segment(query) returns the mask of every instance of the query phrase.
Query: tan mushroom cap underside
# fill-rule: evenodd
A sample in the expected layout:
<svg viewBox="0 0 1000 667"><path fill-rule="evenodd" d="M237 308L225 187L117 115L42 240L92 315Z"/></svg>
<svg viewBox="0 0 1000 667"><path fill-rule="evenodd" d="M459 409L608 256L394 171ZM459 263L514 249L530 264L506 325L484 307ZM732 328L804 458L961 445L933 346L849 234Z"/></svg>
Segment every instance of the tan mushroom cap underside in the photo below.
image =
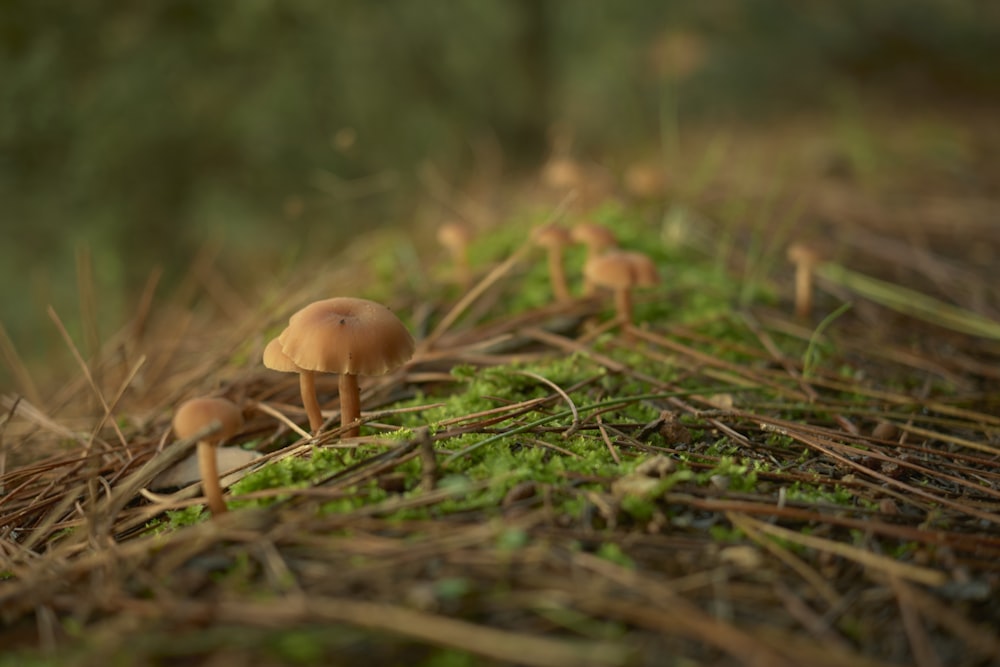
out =
<svg viewBox="0 0 1000 667"><path fill-rule="evenodd" d="M569 244L572 240L569 230L555 224L549 224L538 228L533 231L532 238L535 244L539 246L548 248L555 247L561 247Z"/></svg>
<svg viewBox="0 0 1000 667"><path fill-rule="evenodd" d="M450 222L441 225L437 230L437 239L440 244L445 247L452 250L464 248L470 244L473 239L473 234L471 229L467 226L459 222Z"/></svg>
<svg viewBox="0 0 1000 667"><path fill-rule="evenodd" d="M587 261L584 267L584 276L594 284L611 288L627 288L635 285L636 279L631 264L623 253L614 252L595 257Z"/></svg>
<svg viewBox="0 0 1000 667"><path fill-rule="evenodd" d="M412 336L392 311L384 305L363 299L347 297L337 297L312 303L291 316L288 327L277 338L284 354L299 368L312 371L358 375L381 375L396 369L411 357L415 346Z"/></svg>
<svg viewBox="0 0 1000 667"><path fill-rule="evenodd" d="M617 240L613 232L609 229L596 223L586 222L582 222L573 227L570 233L573 241L586 245L590 249L595 252L617 245Z"/></svg>
<svg viewBox="0 0 1000 667"><path fill-rule="evenodd" d="M300 372L302 369L295 364L283 351L279 339L275 338L268 343L263 352L262 361L265 367L280 372Z"/></svg>
<svg viewBox="0 0 1000 667"><path fill-rule="evenodd" d="M584 268L585 277L597 285L614 289L625 289L636 286L651 287L659 283L659 276L654 262L648 257L640 253L625 251L613 251L588 260Z"/></svg>
<svg viewBox="0 0 1000 667"><path fill-rule="evenodd" d="M221 428L205 440L209 442L216 443L226 440L236 434L243 427L243 419L241 411L237 406L226 398L195 398L184 402L176 411L173 420L173 429L178 438L182 439L191 437L216 421L220 422Z"/></svg>
<svg viewBox="0 0 1000 667"><path fill-rule="evenodd" d="M811 245L800 241L797 241L790 244L787 249L786 254L788 261L798 264L811 265L819 264L822 260L822 256L818 249Z"/></svg>

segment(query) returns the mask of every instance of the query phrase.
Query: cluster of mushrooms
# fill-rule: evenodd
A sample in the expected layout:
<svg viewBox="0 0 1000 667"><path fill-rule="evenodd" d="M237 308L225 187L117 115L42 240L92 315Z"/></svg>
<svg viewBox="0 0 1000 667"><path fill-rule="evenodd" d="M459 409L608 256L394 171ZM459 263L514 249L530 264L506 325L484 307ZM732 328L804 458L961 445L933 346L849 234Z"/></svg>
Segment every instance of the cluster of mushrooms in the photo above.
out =
<svg viewBox="0 0 1000 667"><path fill-rule="evenodd" d="M263 349L263 365L272 370L298 374L302 400L312 433L317 434L325 426L315 388L316 373L339 373L341 435L356 438L360 427L360 391L357 376L382 376L399 368L412 357L416 343L400 319L385 305L361 298L339 297L313 302L290 316L287 327ZM661 282L654 260L639 252L620 249L613 233L606 227L588 221L569 228L552 223L535 229L530 240L545 251L554 300L559 304L573 301L564 266L564 249L574 243L586 246L581 296L593 297L600 288L613 292L617 324L630 325L633 319L632 290L638 287L653 287ZM173 428L176 436L185 439L209 433L197 443L198 467L210 513L216 515L226 512L218 471L215 447L238 433L243 425L242 411L232 402L222 398L199 397L183 402L174 413ZM450 223L438 228L438 241L451 253L457 281L465 288L472 282L467 250L472 238L471 230L458 223ZM815 251L801 244L792 244L787 257L796 265L796 313L803 317L811 307L811 273L819 258Z"/></svg>
<svg viewBox="0 0 1000 667"><path fill-rule="evenodd" d="M620 249L616 237L610 229L594 222L583 222L569 228L553 223L539 227L532 233L532 242L546 251L549 275L554 298L559 303L571 302L574 298L569 287L564 264L564 251L569 245L578 244L585 246L586 257L583 269L583 297L593 296L599 287L613 292L616 306L616 321L622 324L630 323L633 319L632 292L636 287L652 287L660 283L659 273L652 259L640 252ZM456 280L462 288L467 288L472 278L467 251L473 237L470 229L460 223L447 223L438 229L438 240L452 255Z"/></svg>
<svg viewBox="0 0 1000 667"><path fill-rule="evenodd" d="M361 298L337 297L311 303L292 315L286 328L264 348L263 364L274 371L298 373L302 398L312 432L319 433L324 423L315 389L315 373L339 373L339 389L343 435L354 438L359 433L360 403L359 375L374 376L390 373L411 358L415 347L413 338L398 317L387 306ZM215 425L216 429L197 443L198 467L210 512L215 516L226 511L218 473L215 447L239 432L243 424L242 413L236 405L227 399L202 397L183 402L174 413L173 430L180 439L193 437Z"/></svg>

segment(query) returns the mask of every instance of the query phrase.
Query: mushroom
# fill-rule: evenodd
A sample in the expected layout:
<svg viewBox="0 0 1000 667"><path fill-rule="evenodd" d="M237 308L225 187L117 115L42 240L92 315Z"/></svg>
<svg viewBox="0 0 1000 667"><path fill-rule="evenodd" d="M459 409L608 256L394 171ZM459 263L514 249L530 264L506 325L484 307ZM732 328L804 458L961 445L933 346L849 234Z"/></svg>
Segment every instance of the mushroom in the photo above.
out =
<svg viewBox="0 0 1000 667"><path fill-rule="evenodd" d="M319 430L323 422L323 418L316 394L314 374L299 367L283 352L279 338L274 338L265 347L262 360L265 367L281 372L299 373L300 392L305 410L309 421L311 431L315 433Z"/></svg>
<svg viewBox="0 0 1000 667"><path fill-rule="evenodd" d="M543 165L541 177L544 184L548 187L555 190L569 190L581 186L584 180L583 170L579 163L568 156L554 155Z"/></svg>
<svg viewBox="0 0 1000 667"><path fill-rule="evenodd" d="M172 423L175 434L182 439L191 437L215 423L220 425L218 431L197 442L197 457L203 487L209 509L214 516L228 511L223 498L219 477L215 447L237 433L243 427L243 418L240 409L228 399L202 397L186 401L177 408Z"/></svg>
<svg viewBox="0 0 1000 667"><path fill-rule="evenodd" d="M339 388L342 426L350 425L360 418L360 394L357 375L382 375L396 369L412 356L416 344L404 325L386 306L369 300L347 297L339 297L314 302L292 315L288 326L276 339L283 355L299 369L304 406L316 401L312 375L317 372L340 373ZM316 432L323 419L310 415L310 426ZM358 426L352 426L344 433L345 437L356 437L359 432Z"/></svg>
<svg viewBox="0 0 1000 667"><path fill-rule="evenodd" d="M606 287L613 290L618 320L623 324L631 324L633 315L631 291L634 287L651 287L661 282L654 262L647 256L641 253L628 251L612 251L588 260L584 267L584 274L589 284Z"/></svg>
<svg viewBox="0 0 1000 667"><path fill-rule="evenodd" d="M821 259L820 253L813 247L802 242L794 242L788 246L786 255L788 260L795 265L795 312L797 317L804 319L808 318L812 308L812 288L814 268L820 263Z"/></svg>
<svg viewBox="0 0 1000 667"><path fill-rule="evenodd" d="M570 234L573 241L585 245L587 249L587 260L609 249L617 246L617 240L614 234L608 228L596 223L584 222L574 226Z"/></svg>
<svg viewBox="0 0 1000 667"><path fill-rule="evenodd" d="M472 239L472 232L468 226L458 222L450 222L441 225L437 231L437 241L446 248L452 257L455 273L455 279L462 288L466 289L471 285L472 279L468 256L468 248Z"/></svg>
<svg viewBox="0 0 1000 667"><path fill-rule="evenodd" d="M557 301L566 302L571 299L563 264L563 248L569 244L571 240L569 232L562 227L554 224L549 224L535 230L533 237L535 244L546 249L549 273L554 295Z"/></svg>
<svg viewBox="0 0 1000 667"><path fill-rule="evenodd" d="M572 241L586 245L586 254L585 263L607 250L617 246L617 240L613 233L605 227L596 223L584 222L573 227L570 234ZM589 297L594 291L594 284L585 276L583 294Z"/></svg>
<svg viewBox="0 0 1000 667"><path fill-rule="evenodd" d="M662 166L651 162L639 162L631 165L626 169L623 175L623 185L628 194L638 199L647 200L661 198L666 194L667 176L666 172Z"/></svg>

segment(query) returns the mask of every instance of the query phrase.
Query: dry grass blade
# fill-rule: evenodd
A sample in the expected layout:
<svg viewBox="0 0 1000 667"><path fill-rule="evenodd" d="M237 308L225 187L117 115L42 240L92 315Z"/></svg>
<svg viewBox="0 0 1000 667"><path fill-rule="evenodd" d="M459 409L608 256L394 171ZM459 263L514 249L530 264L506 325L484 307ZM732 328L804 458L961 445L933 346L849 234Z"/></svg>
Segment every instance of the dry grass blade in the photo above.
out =
<svg viewBox="0 0 1000 667"><path fill-rule="evenodd" d="M0 323L0 355L7 365L20 391L28 400L36 405L42 405L41 396L29 372L21 359L14 344L2 323Z"/></svg>
<svg viewBox="0 0 1000 667"><path fill-rule="evenodd" d="M930 586L941 586L949 581L948 575L940 571L924 567L901 562L836 541L805 534L757 520L743 514L734 520L745 526L750 526L756 531L786 540L791 543L824 552L837 555L884 575L889 575Z"/></svg>

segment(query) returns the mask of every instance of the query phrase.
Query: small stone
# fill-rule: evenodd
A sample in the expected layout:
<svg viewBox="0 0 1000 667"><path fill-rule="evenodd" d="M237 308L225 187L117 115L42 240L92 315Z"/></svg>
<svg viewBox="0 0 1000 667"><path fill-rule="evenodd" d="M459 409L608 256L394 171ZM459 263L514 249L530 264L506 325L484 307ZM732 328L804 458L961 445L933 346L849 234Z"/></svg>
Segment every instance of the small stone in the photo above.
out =
<svg viewBox="0 0 1000 667"><path fill-rule="evenodd" d="M635 469L635 474L655 478L663 478L675 470L676 466L674 460L662 455L656 455L639 463Z"/></svg>
<svg viewBox="0 0 1000 667"><path fill-rule="evenodd" d="M633 496L642 498L646 498L653 494L659 486L659 480L645 475L633 473L614 481L611 486L612 495L616 498L622 498L628 496Z"/></svg>
<svg viewBox="0 0 1000 667"><path fill-rule="evenodd" d="M710 484L716 489L720 491L724 491L728 490L731 484L731 479L729 475L721 475L717 474L710 477Z"/></svg>
<svg viewBox="0 0 1000 667"><path fill-rule="evenodd" d="M740 569L745 570L752 570L759 569L763 563L763 559L760 552L757 548L747 545L737 545L723 548L719 553L719 557L722 562L734 565Z"/></svg>
<svg viewBox="0 0 1000 667"><path fill-rule="evenodd" d="M531 481L527 481L516 484L508 491L501 502L501 507L508 507L522 500L525 500L536 495L536 484Z"/></svg>
<svg viewBox="0 0 1000 667"><path fill-rule="evenodd" d="M893 423L886 421L881 421L872 429L872 437L881 440L896 440L899 436L899 428Z"/></svg>
<svg viewBox="0 0 1000 667"><path fill-rule="evenodd" d="M885 498L879 501L879 510L882 514L891 515L898 515L900 512L898 507L894 500L889 498Z"/></svg>
<svg viewBox="0 0 1000 667"><path fill-rule="evenodd" d="M388 473L377 478L377 486L381 489L390 493L403 493L406 489L406 476L402 473Z"/></svg>

